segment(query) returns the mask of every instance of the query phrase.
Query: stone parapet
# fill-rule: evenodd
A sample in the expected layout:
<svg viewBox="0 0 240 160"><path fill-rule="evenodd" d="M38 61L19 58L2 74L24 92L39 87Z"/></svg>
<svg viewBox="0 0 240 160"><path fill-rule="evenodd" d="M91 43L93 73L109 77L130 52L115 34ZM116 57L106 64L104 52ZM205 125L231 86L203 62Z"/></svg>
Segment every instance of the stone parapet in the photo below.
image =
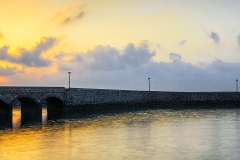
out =
<svg viewBox="0 0 240 160"><path fill-rule="evenodd" d="M83 106L87 107L95 105L103 106L115 104L115 105L120 104L136 104L140 105L141 104L145 105L149 104L163 106L161 107L172 105L203 105L210 104L208 105L221 104L240 104L240 93L236 92L171 92L149 91L140 91L118 90L96 89L72 88L70 90L66 90L66 99L65 103L66 107L73 109L79 107L83 107Z"/></svg>
<svg viewBox="0 0 240 160"><path fill-rule="evenodd" d="M52 92L50 93L57 92L65 92L65 88L63 87L19 87L15 86L17 87L13 86L3 86L5 87L0 87L0 93L9 93L16 92L14 93L18 92L19 94L19 92L23 93L36 92Z"/></svg>

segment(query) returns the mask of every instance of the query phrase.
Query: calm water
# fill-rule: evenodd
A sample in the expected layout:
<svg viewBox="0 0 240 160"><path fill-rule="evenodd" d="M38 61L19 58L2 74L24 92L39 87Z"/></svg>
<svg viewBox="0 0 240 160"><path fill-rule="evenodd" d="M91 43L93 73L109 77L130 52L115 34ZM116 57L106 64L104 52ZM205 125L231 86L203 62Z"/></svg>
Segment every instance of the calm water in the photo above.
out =
<svg viewBox="0 0 240 160"><path fill-rule="evenodd" d="M208 159L240 160L240 110L236 109L226 110L182 110L178 111L170 110L149 110L119 114L99 115L93 115L86 118L81 118L63 119L55 121L47 121L47 115L46 110L43 110L43 124L25 127L21 127L20 120L20 111L15 108L13 120L13 129L8 129L0 130L0 160L22 159L25 160L29 159L34 160L62 160L81 159L85 160L94 159L138 159L162 159L166 160L187 159ZM79 117L76 113L74 117Z"/></svg>

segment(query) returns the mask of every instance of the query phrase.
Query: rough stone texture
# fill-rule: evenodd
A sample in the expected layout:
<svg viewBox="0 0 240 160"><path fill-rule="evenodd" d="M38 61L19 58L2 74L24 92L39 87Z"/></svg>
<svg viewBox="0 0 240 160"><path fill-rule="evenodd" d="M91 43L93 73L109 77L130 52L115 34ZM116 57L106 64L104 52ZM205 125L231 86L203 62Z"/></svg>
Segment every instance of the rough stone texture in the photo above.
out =
<svg viewBox="0 0 240 160"><path fill-rule="evenodd" d="M32 99L36 102L38 103L42 103L46 99L49 97L56 97L63 101L64 103L65 97L65 88L63 87L0 87L0 100L6 103L11 105L14 101L22 97L27 97Z"/></svg>
<svg viewBox="0 0 240 160"><path fill-rule="evenodd" d="M143 91L114 90L95 89L91 89L71 88L70 90L66 90L66 99L65 104L67 109L72 110L86 110L90 109L90 110L113 107L124 107L123 104L128 104L129 107L133 106L159 106L165 108L168 106L175 106L175 108L182 106L191 106L196 105L194 106L215 105L240 105L240 93L234 92L175 92Z"/></svg>

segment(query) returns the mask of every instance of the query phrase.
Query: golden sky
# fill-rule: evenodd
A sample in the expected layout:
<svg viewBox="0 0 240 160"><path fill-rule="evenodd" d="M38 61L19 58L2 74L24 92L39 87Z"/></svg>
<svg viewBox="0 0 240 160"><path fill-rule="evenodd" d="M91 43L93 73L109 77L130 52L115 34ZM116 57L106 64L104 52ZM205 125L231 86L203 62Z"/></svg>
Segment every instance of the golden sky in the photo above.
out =
<svg viewBox="0 0 240 160"><path fill-rule="evenodd" d="M239 10L240 4L239 0L214 0L210 1L172 0L168 1L160 0L133 0L129 1L125 0L120 1L112 0L29 0L5 0L0 3L0 85L12 85L67 86L67 72L72 71L73 86L80 87L131 89L144 90L143 86L148 76L154 77L157 83L157 78L166 77L163 81L165 88L156 84L155 90L193 90L187 85L182 88L184 79L188 79L193 85L197 81L193 78L206 80L217 78L224 79L219 85L210 89L217 91L220 85L233 82L220 76L227 72L233 81L238 78L236 72L240 62L240 31ZM178 85L171 85L169 78L175 78ZM196 91L202 88L193 86ZM139 81L135 83L135 76ZM224 86L221 90L228 90ZM193 73L188 71L193 69ZM185 77L194 77L189 79Z"/></svg>

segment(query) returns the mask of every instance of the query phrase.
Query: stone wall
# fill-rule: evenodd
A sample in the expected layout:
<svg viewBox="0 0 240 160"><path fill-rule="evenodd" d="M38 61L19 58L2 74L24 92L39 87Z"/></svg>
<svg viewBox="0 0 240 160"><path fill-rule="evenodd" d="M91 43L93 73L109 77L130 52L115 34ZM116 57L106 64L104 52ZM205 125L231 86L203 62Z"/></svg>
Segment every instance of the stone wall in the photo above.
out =
<svg viewBox="0 0 240 160"><path fill-rule="evenodd" d="M118 90L94 89L71 88L70 90L66 90L66 108L70 110L76 110L80 109L87 110L91 108L97 109L103 107L107 108L112 107L124 107L124 104L129 107L134 106L156 106L164 108L168 107L170 108L174 106L176 107L183 106L193 106L216 105L236 105L240 104L240 93L234 92L174 92L144 91L140 91Z"/></svg>

